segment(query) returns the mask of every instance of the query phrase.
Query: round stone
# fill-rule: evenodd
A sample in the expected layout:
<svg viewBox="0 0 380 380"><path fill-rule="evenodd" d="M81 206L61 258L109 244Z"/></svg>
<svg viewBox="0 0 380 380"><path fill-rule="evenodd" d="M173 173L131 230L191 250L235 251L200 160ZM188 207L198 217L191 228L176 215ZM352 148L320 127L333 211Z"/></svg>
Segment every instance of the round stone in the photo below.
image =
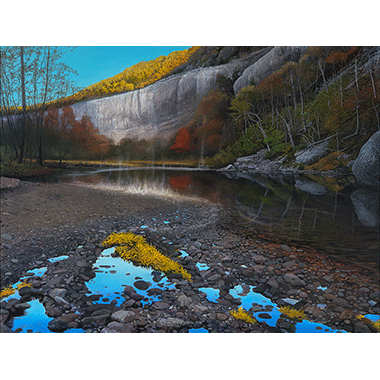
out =
<svg viewBox="0 0 380 380"><path fill-rule="evenodd" d="M140 290L147 290L149 288L149 284L146 282L142 280L139 280L134 283L134 287Z"/></svg>

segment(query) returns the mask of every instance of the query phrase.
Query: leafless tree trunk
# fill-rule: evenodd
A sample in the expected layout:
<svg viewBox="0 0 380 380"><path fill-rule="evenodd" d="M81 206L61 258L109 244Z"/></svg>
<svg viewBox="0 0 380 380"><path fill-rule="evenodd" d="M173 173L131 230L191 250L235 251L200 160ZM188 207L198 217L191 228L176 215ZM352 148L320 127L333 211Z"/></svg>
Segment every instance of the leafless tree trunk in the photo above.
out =
<svg viewBox="0 0 380 380"><path fill-rule="evenodd" d="M21 82L22 104L22 110L21 131L20 152L19 156L18 163L22 163L24 159L25 148L25 144L26 122L26 107L25 86L25 75L24 54L24 48L25 47L21 46L20 51L21 74Z"/></svg>

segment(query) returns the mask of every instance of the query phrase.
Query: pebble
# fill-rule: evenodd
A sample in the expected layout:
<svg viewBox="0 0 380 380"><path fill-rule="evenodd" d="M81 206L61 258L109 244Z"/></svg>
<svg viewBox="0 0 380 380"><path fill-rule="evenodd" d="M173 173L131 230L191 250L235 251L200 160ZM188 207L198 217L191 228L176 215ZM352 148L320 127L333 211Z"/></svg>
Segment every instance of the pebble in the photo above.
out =
<svg viewBox="0 0 380 380"><path fill-rule="evenodd" d="M284 280L287 284L288 283L293 286L305 286L306 284L306 282L302 280L296 275L289 273L287 273L286 275L285 273Z"/></svg>
<svg viewBox="0 0 380 380"><path fill-rule="evenodd" d="M111 317L112 319L118 322L123 323L127 322L131 322L139 318L138 317L134 312L127 310L120 310L115 312L111 315Z"/></svg>
<svg viewBox="0 0 380 380"><path fill-rule="evenodd" d="M352 301L345 290L344 279L335 280L335 268L326 269L326 264L318 262L321 267L309 272L309 266L303 262L302 250L297 250L297 254L288 255L293 250L287 245L264 247L263 242L254 238L247 240L235 233L233 241L228 230L217 230L220 234L208 231L203 228L193 233L185 224L182 236L177 232L173 238L166 230L162 246L173 241L173 247L179 247L189 253L186 262L180 261L192 273L193 282L184 281L180 276L169 276L176 282L176 289L167 292L159 288L149 289L151 284L141 279L136 280L133 286L125 286L119 297L119 303L93 304L103 296L87 294L85 283L92 278L91 266L99 254L99 240L89 243L86 239L94 236L83 231L79 233L80 237L76 238L74 247L68 247L64 253L56 252L55 256L62 254L69 254L70 260L52 265L48 264L48 273L42 277L41 292L37 297L43 302L49 316L55 318L48 328L58 331L73 326L86 327L86 331L108 333L121 332L186 331L196 325L215 332L228 331L243 331L230 315L228 311L239 306L242 301L232 297L228 291L235 286L245 284L244 291L250 290L249 285L257 286L254 291L268 296L275 302L291 305L301 302L301 308L306 309L311 318L322 320L328 319L331 326L348 325L354 332L369 332L368 326L357 323L351 310L358 291L362 298L358 303L359 307L367 311L371 309L367 298L373 296L372 307L379 296L376 287L352 287ZM197 291L199 287L211 287L218 288L220 293L219 303L211 303ZM271 319L271 309L260 305L253 305L249 309L263 319ZM161 299L143 307L140 301L145 297L136 293L136 289L148 290L148 294L157 296ZM105 236L114 230L129 229L120 224L117 228L103 220L102 227ZM205 262L211 268L201 277L194 264L198 262ZM291 324L282 318L277 321L277 327L284 330L291 329ZM269 331L270 327L260 323L250 328L256 331ZM8 305L6 312L12 314L12 308L26 303L17 301ZM329 292L324 293L315 287L320 286L330 286ZM317 308L317 303L328 305L324 310ZM147 238L157 232L145 230ZM28 297L33 294L26 290L23 297ZM158 283L162 277L156 272L156 278ZM55 301L43 296L48 293ZM42 252L40 247L35 247L35 252ZM197 241L191 241L192 236L197 236ZM44 246L36 239L35 244ZM78 242L84 246L78 249ZM340 273L348 274L340 268ZM73 312L74 304L78 312ZM99 227L94 230L99 233Z"/></svg>

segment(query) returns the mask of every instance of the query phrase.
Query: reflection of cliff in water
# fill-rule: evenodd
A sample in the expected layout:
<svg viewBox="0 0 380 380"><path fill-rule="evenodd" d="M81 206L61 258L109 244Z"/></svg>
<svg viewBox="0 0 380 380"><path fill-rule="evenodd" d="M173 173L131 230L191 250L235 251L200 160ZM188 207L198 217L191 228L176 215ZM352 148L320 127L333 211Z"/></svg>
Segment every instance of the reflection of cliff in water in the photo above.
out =
<svg viewBox="0 0 380 380"><path fill-rule="evenodd" d="M378 262L379 250L379 208L378 191L366 189L355 189L342 179L323 177L296 177L279 173L268 175L241 173L217 173L210 171L156 168L131 168L127 169L109 169L83 173L84 175L68 176L73 180L100 187L109 191L121 189L134 194L178 197L176 195L204 198L223 205L229 214L234 217L237 223L241 223L251 228L259 227L278 235L290 242L311 244L330 253L366 261Z"/></svg>
<svg viewBox="0 0 380 380"><path fill-rule="evenodd" d="M232 197L234 215L243 219L245 224L249 226L259 226L284 237L291 242L306 242L334 254L359 257L377 261L379 249L379 193L370 189L358 189L351 194L351 190L339 184L339 180L334 179L336 183L331 179L320 179L320 183L305 177L295 179L291 177L280 174L273 176L252 175L245 173L245 180L239 179L235 176L236 183L246 182L242 187L251 187L251 192L244 194L242 190L237 196Z"/></svg>

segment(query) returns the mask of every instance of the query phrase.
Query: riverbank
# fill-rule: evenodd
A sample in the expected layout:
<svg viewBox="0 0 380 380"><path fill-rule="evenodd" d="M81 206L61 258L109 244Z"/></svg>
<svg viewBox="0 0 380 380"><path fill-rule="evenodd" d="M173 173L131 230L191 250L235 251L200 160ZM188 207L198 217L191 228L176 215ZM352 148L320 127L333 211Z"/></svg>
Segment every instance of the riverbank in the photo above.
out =
<svg viewBox="0 0 380 380"><path fill-rule="evenodd" d="M33 285L33 291L24 290L21 299L1 303L3 330L7 332L12 325L12 318L33 298L40 300L50 318L49 331L66 331L72 329L89 332L185 332L202 329L212 332L294 332L301 323L282 314L273 323L276 307L286 306L303 310L308 320L318 324L318 329L339 330L353 332L376 332L374 326L361 316L380 313L378 268L353 266L347 263L339 262L307 246L291 246L259 230L246 229L230 219L222 208L208 202L182 197L168 199L149 196L128 195L71 184L37 184L22 181L16 189L3 191L1 195L1 225L2 229L1 252L1 275L2 287L14 284L21 277L26 276ZM162 291L156 286L154 292L160 299L146 305L137 288L126 287L118 296L121 302L112 301L97 303L101 297L88 292L88 282L96 277L99 270L92 267L104 252L101 243L112 232L131 231L137 234L143 234L149 242L183 265L193 278L191 282L170 275L174 288ZM247 309L259 322L251 324L236 319L229 313L243 304L246 296L253 295L252 290L266 299L257 296ZM37 276L30 270L47 267L42 276ZM50 263L49 258L67 256L64 260ZM146 288L145 280L139 282L139 287Z"/></svg>

